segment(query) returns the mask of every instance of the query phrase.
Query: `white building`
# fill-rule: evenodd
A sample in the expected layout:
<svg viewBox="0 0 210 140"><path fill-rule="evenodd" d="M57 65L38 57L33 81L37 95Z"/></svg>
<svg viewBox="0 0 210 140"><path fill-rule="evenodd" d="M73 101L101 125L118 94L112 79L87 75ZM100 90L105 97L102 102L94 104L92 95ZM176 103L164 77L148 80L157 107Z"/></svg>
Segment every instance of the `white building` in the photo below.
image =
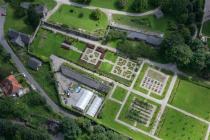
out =
<svg viewBox="0 0 210 140"><path fill-rule="evenodd" d="M99 109L101 105L103 100L101 100L103 99L97 96L94 98L94 99L87 112L87 116L88 115L92 117L96 117L95 116Z"/></svg>
<svg viewBox="0 0 210 140"><path fill-rule="evenodd" d="M80 93L77 94L82 94L82 95L74 106L75 108L83 112L84 112L87 107L91 101L93 97L94 93L93 95L93 92L90 91L85 89L81 89Z"/></svg>

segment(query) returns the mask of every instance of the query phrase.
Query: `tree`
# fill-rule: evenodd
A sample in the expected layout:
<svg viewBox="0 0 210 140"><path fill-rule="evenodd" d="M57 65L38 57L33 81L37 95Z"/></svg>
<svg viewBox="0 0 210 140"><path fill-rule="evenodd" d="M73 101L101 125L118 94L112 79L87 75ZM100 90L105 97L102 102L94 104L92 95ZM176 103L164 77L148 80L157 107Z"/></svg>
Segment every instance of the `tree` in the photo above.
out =
<svg viewBox="0 0 210 140"><path fill-rule="evenodd" d="M204 49L203 48L201 49L197 49L193 54L192 60L191 63L191 67L194 71L199 72L205 68L206 66L206 62L205 64L206 60L206 53Z"/></svg>
<svg viewBox="0 0 210 140"><path fill-rule="evenodd" d="M88 4L92 1L90 0L72 0L75 2L83 4Z"/></svg>
<svg viewBox="0 0 210 140"><path fill-rule="evenodd" d="M42 106L46 105L46 99L42 97L37 93L33 92L32 92L28 95L27 96L26 101L29 106L35 106L33 107L38 106Z"/></svg>
<svg viewBox="0 0 210 140"><path fill-rule="evenodd" d="M168 58L174 62L176 62L177 65L182 67L187 66L191 61L191 57L192 59L193 54L189 46L185 44L178 44L180 45L176 45L171 48L167 53L168 53L167 56L171 58Z"/></svg>
<svg viewBox="0 0 210 140"><path fill-rule="evenodd" d="M99 20L101 18L101 14L102 14L100 10L98 9L94 10L93 10L90 16L93 20Z"/></svg>
<svg viewBox="0 0 210 140"><path fill-rule="evenodd" d="M27 16L28 22L34 29L37 28L37 27L39 24L41 17L41 15L37 14L37 13L32 5L27 12Z"/></svg>
<svg viewBox="0 0 210 140"><path fill-rule="evenodd" d="M131 6L132 11L135 12L140 12L148 8L148 0L134 0L134 1Z"/></svg>
<svg viewBox="0 0 210 140"><path fill-rule="evenodd" d="M81 135L82 132L80 128L76 122L75 120L68 118L64 118L62 121L62 132L63 130L65 140L77 140L78 136Z"/></svg>
<svg viewBox="0 0 210 140"><path fill-rule="evenodd" d="M119 9L124 9L127 4L127 0L118 0L115 5L117 5L115 6Z"/></svg>

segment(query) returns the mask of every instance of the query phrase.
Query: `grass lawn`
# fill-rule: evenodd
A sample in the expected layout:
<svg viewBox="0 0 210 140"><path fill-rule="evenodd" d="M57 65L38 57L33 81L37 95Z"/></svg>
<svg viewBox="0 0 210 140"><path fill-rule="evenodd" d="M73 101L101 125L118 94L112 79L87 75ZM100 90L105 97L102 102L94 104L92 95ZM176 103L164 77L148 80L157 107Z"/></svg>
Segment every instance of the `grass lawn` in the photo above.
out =
<svg viewBox="0 0 210 140"><path fill-rule="evenodd" d="M106 73L110 73L113 67L114 66L107 62L102 62L100 65L99 70L104 71Z"/></svg>
<svg viewBox="0 0 210 140"><path fill-rule="evenodd" d="M164 119L162 120L161 120L158 136L163 139L170 140L203 140L205 136L207 129L207 125L193 118L186 116L183 114L172 109L170 109L168 108L164 115L165 115Z"/></svg>
<svg viewBox="0 0 210 140"><path fill-rule="evenodd" d="M50 17L49 22L61 24L65 25L69 27L89 33L95 35L104 35L108 22L107 16L103 13L102 13L100 18L97 22L97 20L92 20L90 17L91 12L92 14L92 10L66 5L62 5L55 14L54 14ZM78 16L81 14L83 14L82 18Z"/></svg>
<svg viewBox="0 0 210 140"><path fill-rule="evenodd" d="M109 51L107 51L105 55L105 59L110 61L114 63L116 62L118 56L114 53Z"/></svg>
<svg viewBox="0 0 210 140"><path fill-rule="evenodd" d="M157 106L156 110L153 116L152 117L151 121L149 125L149 127L147 127L139 123L137 123L136 127L144 130L149 132L151 129L154 123L155 117L156 119L156 114L158 113L159 109L159 105L151 101L147 100L144 98L133 93L131 93L126 102L126 103L123 108L120 114L119 119L126 123L132 125L130 126L134 126L135 122L135 121L132 120L127 117L127 116L129 112L129 110L134 98L138 99L138 100L147 102Z"/></svg>
<svg viewBox="0 0 210 140"><path fill-rule="evenodd" d="M172 103L171 104L180 108L193 114L205 119L209 121L210 119L210 107L209 109L210 103L210 88L203 87L189 81L180 79L179 83L177 83L177 85L172 94L174 95L172 101L171 99Z"/></svg>
<svg viewBox="0 0 210 140"><path fill-rule="evenodd" d="M59 101L57 92L53 76L53 72L52 74L50 66L49 64L43 64L41 68L40 67L39 71L35 71L30 69L29 67L28 69L31 74L32 74L35 79L41 86L46 92L51 99L57 104L59 104Z"/></svg>
<svg viewBox="0 0 210 140"><path fill-rule="evenodd" d="M119 0L91 0L91 1L90 5L97 6L97 7L101 7L111 9L118 10L116 6L115 6L117 1ZM127 11L129 10L129 8L134 0L128 0L126 6L124 10Z"/></svg>
<svg viewBox="0 0 210 140"><path fill-rule="evenodd" d="M206 21L203 25L202 33L205 35L210 37L210 20L208 21Z"/></svg>
<svg viewBox="0 0 210 140"><path fill-rule="evenodd" d="M41 29L40 30L37 35L34 41L30 47L30 52L35 55L42 59L45 62L49 60L50 55L53 54L63 58L71 61L76 62L80 59L80 56L81 54L72 50L66 50L62 48L61 49L61 44L65 39L65 37L59 34L52 33L52 32ZM76 40L76 42L73 42L74 47L81 46L77 48L85 49L84 48L84 44L80 42L79 44Z"/></svg>
<svg viewBox="0 0 210 140"><path fill-rule="evenodd" d="M125 89L117 86L113 94L112 93L112 98L116 99L120 101L123 101L125 98L128 91Z"/></svg>
<svg viewBox="0 0 210 140"><path fill-rule="evenodd" d="M1 5L5 3L4 0L0 0L0 5Z"/></svg>
<svg viewBox="0 0 210 140"><path fill-rule="evenodd" d="M15 68L10 60L5 60L5 57L2 56L6 54L5 53L3 50L1 53L0 51L0 81L7 77L8 75L12 73L16 73L17 72L16 68ZM2 45L1 47L0 45L0 49L3 49Z"/></svg>
<svg viewBox="0 0 210 140"><path fill-rule="evenodd" d="M16 18L15 15L15 10L9 5L8 4L7 11L6 19L4 27L4 32L7 33L10 28L14 29L18 31L23 32L28 34L32 34L34 30L31 26L27 25L24 20L26 19L24 18Z"/></svg>
<svg viewBox="0 0 210 140"><path fill-rule="evenodd" d="M113 101L109 100L107 100L104 106L100 115L101 117L97 120L106 126L111 128L118 132L119 132L129 137L130 137L135 140L151 140L153 139L149 137L142 134L142 133L132 130L125 126L120 124L115 121L115 118L120 108L120 104L117 103Z"/></svg>
<svg viewBox="0 0 210 140"><path fill-rule="evenodd" d="M173 20L169 18L165 17L158 19L153 16L136 17L131 16L117 15L113 15L113 20L117 23L126 25L132 27L136 28L140 28L151 31L164 32L166 32L168 25L169 22L173 22Z"/></svg>
<svg viewBox="0 0 210 140"><path fill-rule="evenodd" d="M148 90L144 89L141 87L140 88L141 81L142 81L146 71L149 67L149 64L145 63L142 68L140 73L134 86L134 89L146 94L148 93Z"/></svg>

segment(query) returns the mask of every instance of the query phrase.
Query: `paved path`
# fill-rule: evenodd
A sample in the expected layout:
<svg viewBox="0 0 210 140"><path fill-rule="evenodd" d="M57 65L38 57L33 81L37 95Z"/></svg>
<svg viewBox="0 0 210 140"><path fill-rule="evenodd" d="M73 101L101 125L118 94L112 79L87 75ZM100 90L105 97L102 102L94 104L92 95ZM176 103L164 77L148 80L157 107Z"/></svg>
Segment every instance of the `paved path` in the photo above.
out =
<svg viewBox="0 0 210 140"><path fill-rule="evenodd" d="M186 115L198 120L206 124L210 124L210 122L193 114L179 108L169 104L167 104L167 107L171 108Z"/></svg>
<svg viewBox="0 0 210 140"><path fill-rule="evenodd" d="M36 88L37 92L46 99L47 103L52 109L55 112L59 114L61 114L67 117L75 118L77 116L71 115L73 114L68 113L61 108L52 101L45 92L42 88L34 79L28 72L22 63L10 47L7 42L5 38L4 37L4 27L5 17L1 16L0 17L0 43L6 51L8 53L11 55L11 58L14 63L14 64L19 72L22 73L24 73L26 76L27 81ZM4 8L0 8L0 13L3 12L4 12Z"/></svg>
<svg viewBox="0 0 210 140"><path fill-rule="evenodd" d="M210 20L210 0L205 0L204 12L203 16L202 23L200 30L200 35L202 35L202 31L203 25L206 21Z"/></svg>
<svg viewBox="0 0 210 140"><path fill-rule="evenodd" d="M208 140L210 132L210 126L209 124L208 129L206 133L205 140Z"/></svg>
<svg viewBox="0 0 210 140"><path fill-rule="evenodd" d="M173 78L170 84L169 88L163 101L159 112L157 116L157 118L154 123L153 127L150 133L153 135L155 135L155 133L161 120L163 114L165 110L169 99L171 95L172 91L177 79L177 75L175 74L173 77Z"/></svg>

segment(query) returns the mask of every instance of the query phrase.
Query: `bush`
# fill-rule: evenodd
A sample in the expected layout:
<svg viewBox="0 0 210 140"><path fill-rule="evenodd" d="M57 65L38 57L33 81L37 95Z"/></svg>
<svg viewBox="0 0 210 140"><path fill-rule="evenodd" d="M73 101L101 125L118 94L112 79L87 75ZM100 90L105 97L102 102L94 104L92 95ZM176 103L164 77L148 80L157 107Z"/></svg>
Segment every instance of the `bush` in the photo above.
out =
<svg viewBox="0 0 210 140"><path fill-rule="evenodd" d="M93 11L92 12L90 16L91 19L95 20L99 20L101 17L101 11L98 9L97 9Z"/></svg>
<svg viewBox="0 0 210 140"><path fill-rule="evenodd" d="M38 93L31 92L33 93L29 93L29 95L25 97L26 99L27 104L30 106L41 106L46 105L46 101L45 98L41 97Z"/></svg>

